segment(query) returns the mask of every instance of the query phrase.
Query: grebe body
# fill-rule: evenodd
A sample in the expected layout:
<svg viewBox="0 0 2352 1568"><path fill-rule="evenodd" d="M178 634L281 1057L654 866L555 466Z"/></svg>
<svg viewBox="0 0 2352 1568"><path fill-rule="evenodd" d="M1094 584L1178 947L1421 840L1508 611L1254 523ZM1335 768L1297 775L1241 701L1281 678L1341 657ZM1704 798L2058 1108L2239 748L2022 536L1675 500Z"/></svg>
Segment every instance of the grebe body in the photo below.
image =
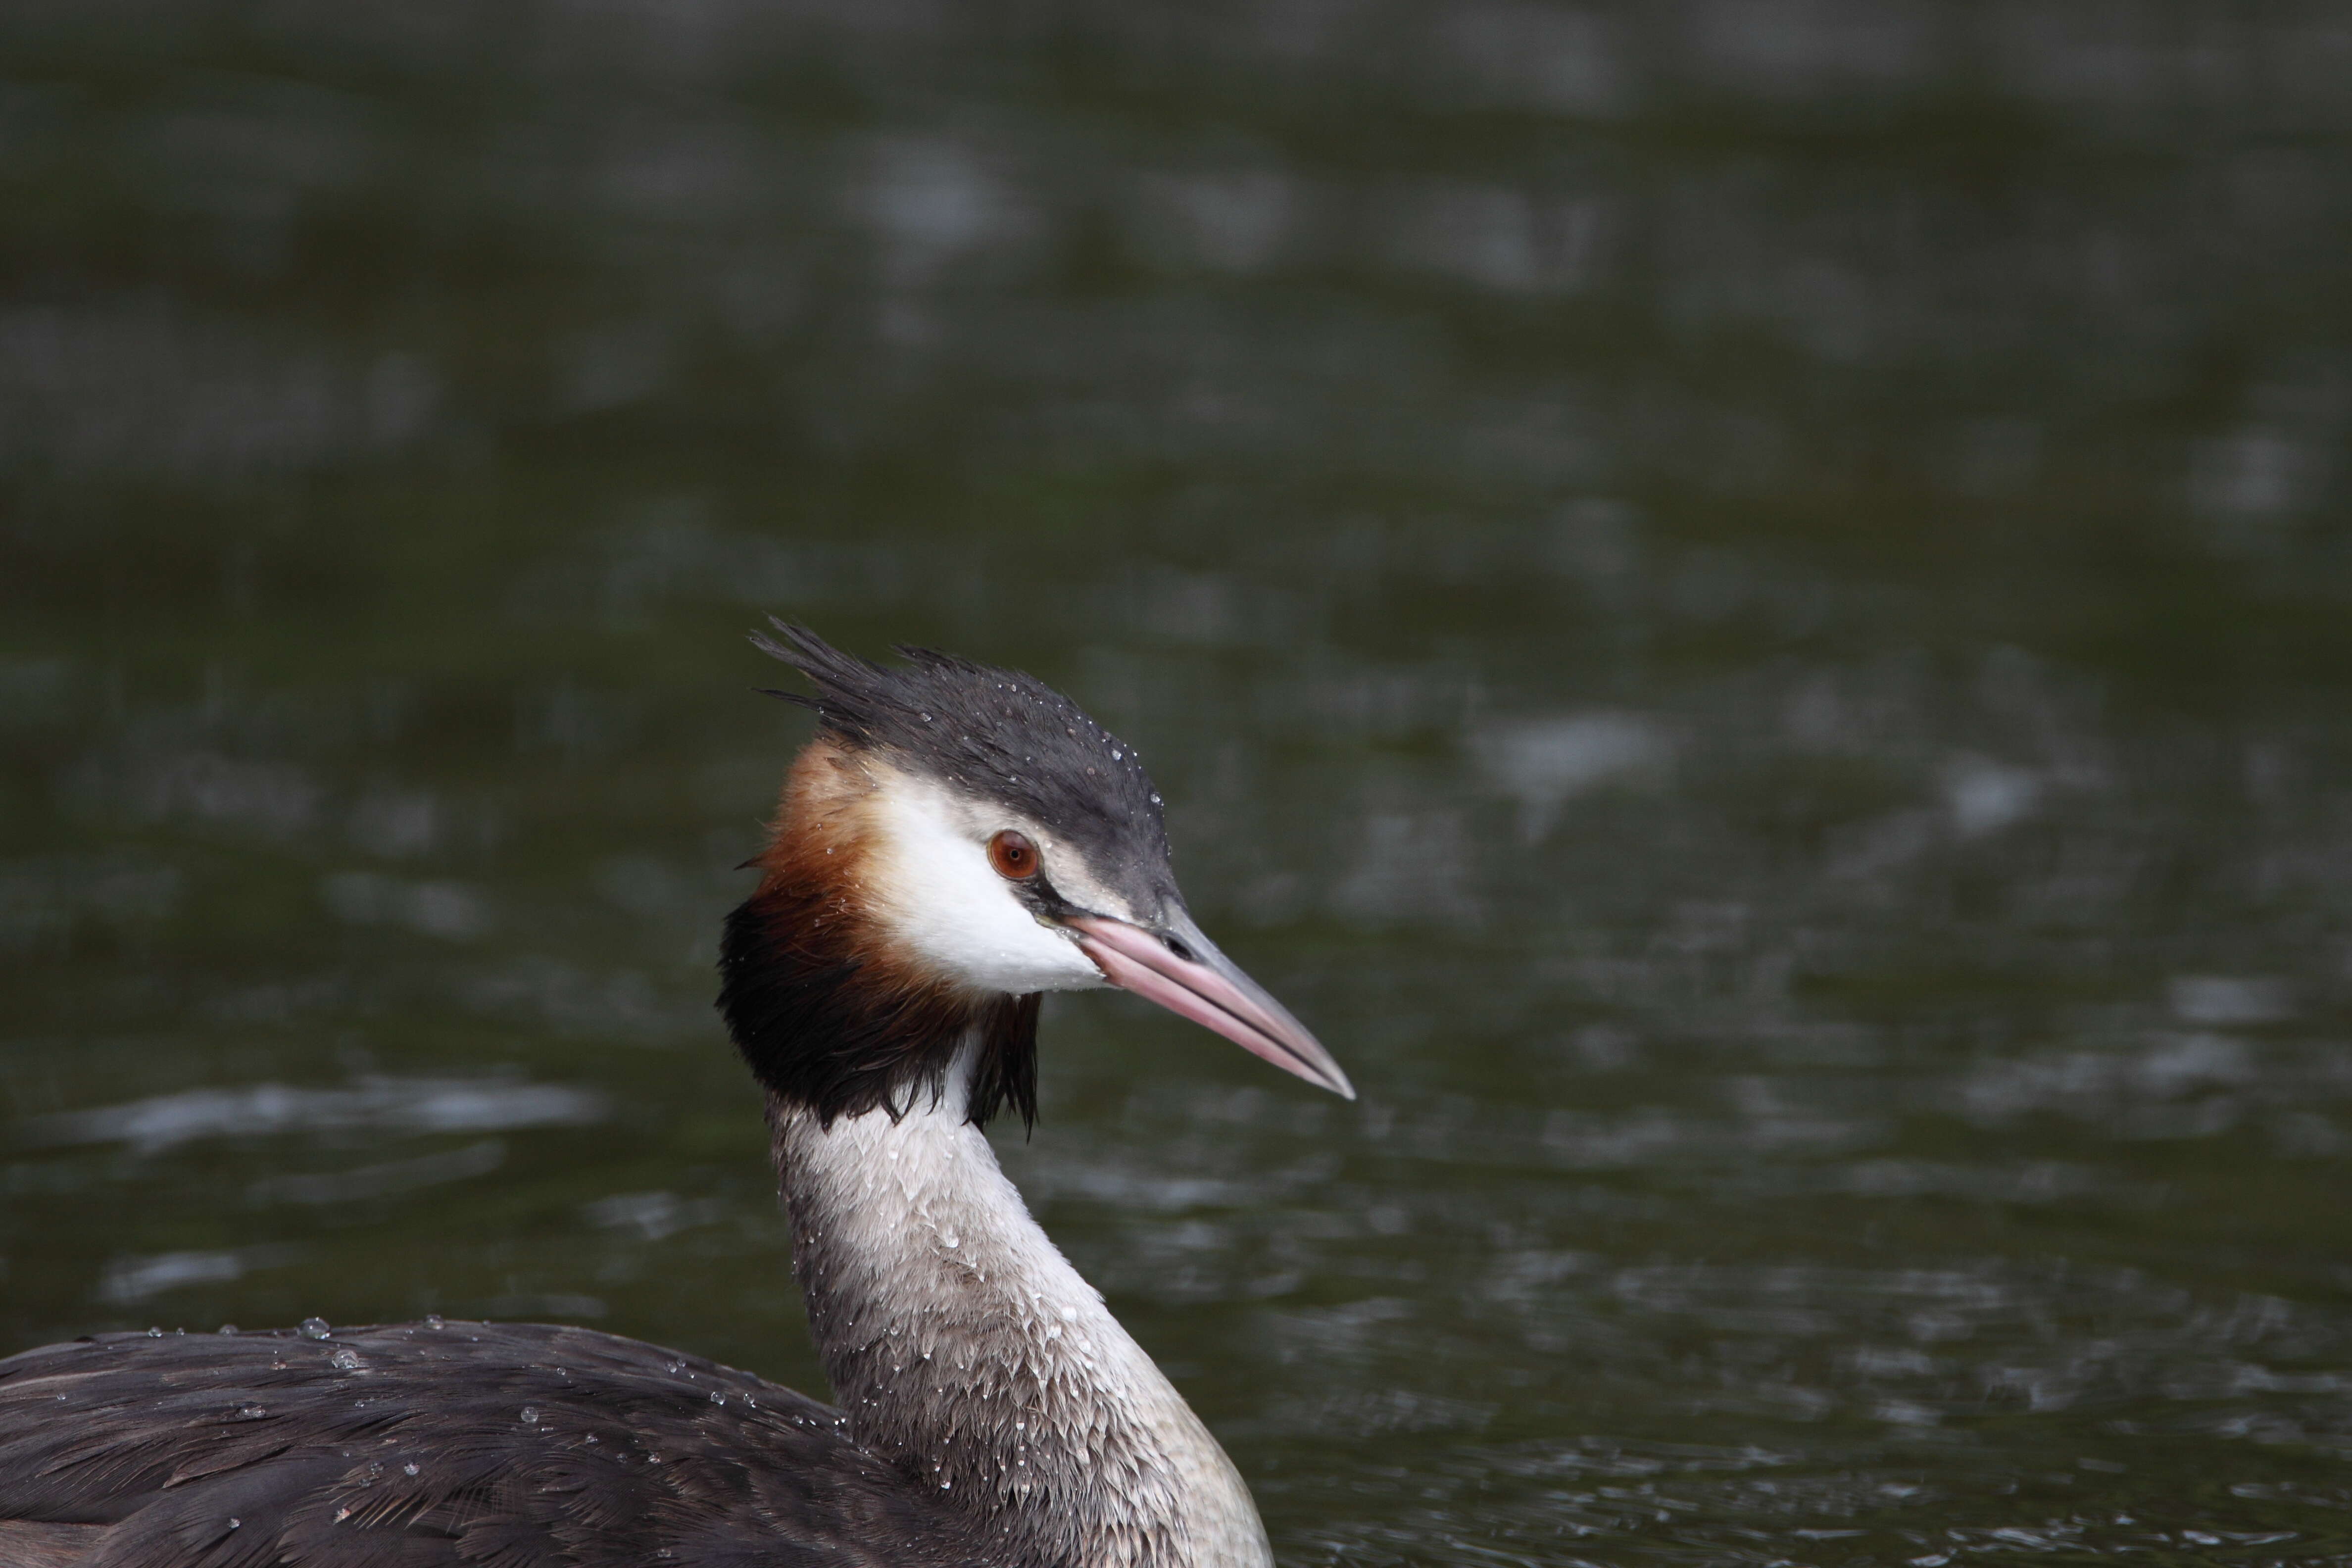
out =
<svg viewBox="0 0 2352 1568"><path fill-rule="evenodd" d="M1006 1110L1034 1120L1039 994L1116 984L1177 1011L1307 1080L1353 1098L1343 1072L1303 1026L1221 954L1190 919L1169 868L1159 797L1131 750L1031 678L919 649L890 668L845 656L798 627L759 644L810 679L819 731L791 767L752 894L726 921L719 1004L737 1047L767 1093L771 1142L810 1324L838 1406L684 1353L580 1328L448 1321L243 1334L109 1334L0 1360L0 1563L14 1568L793 1568L804 1564L1044 1568L1267 1568L1273 1559L1247 1487L1206 1427L1031 1217L982 1131Z"/></svg>

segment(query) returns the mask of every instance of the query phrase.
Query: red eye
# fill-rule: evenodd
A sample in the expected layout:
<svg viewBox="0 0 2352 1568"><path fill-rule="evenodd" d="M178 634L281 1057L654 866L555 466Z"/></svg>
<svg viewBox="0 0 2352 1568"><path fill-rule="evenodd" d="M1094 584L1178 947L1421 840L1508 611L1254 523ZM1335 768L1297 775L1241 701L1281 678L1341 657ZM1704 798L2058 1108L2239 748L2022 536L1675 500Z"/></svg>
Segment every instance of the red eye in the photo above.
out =
<svg viewBox="0 0 2352 1568"><path fill-rule="evenodd" d="M1007 879L1025 880L1035 876L1039 868L1039 857L1035 845L1023 834L1010 829L998 832L989 840L988 850L991 865Z"/></svg>

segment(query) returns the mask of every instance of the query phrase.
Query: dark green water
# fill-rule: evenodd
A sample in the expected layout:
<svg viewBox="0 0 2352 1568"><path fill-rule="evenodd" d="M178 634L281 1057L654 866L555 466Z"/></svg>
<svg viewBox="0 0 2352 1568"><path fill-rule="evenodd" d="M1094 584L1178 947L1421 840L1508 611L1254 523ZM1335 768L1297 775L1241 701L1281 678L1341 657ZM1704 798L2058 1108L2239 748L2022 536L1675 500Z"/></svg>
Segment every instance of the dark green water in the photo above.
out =
<svg viewBox="0 0 2352 1568"><path fill-rule="evenodd" d="M865 651L917 640L1029 668L1070 690L1150 760L1202 921L1323 1035L1363 1091L1345 1107L1124 997L1050 1005L1042 1123L1002 1152L1044 1221L1230 1446L1288 1563L2352 1563L2352 10L2338 5L1529 4L928 5L19 2L0 30L0 1350L106 1327L481 1315L593 1321L814 1386L751 1092L710 1013L714 934L801 723L741 634L776 611Z"/></svg>

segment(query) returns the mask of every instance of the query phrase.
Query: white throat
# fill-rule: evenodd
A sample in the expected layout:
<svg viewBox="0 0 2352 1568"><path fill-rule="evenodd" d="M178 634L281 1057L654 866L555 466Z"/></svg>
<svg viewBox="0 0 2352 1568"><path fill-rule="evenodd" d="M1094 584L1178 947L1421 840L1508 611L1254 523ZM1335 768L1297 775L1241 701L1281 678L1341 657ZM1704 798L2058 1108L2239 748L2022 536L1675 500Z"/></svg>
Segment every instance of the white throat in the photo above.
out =
<svg viewBox="0 0 2352 1568"><path fill-rule="evenodd" d="M855 1436L868 1447L919 1472L1002 1534L1008 1564L1094 1568L1271 1568L1271 1553L1247 1488L1213 1436L1030 1215L981 1131L965 1121L969 1047L935 1097L924 1089L897 1120L880 1110L820 1126L811 1112L774 1106L774 1149L813 1333Z"/></svg>

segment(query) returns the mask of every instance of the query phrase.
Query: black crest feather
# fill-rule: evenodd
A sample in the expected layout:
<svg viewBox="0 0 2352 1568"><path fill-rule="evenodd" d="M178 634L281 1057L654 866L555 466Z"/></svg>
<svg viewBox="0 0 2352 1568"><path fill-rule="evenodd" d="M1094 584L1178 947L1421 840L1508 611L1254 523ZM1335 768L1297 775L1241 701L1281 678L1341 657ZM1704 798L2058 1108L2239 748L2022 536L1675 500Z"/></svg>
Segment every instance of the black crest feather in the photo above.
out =
<svg viewBox="0 0 2352 1568"><path fill-rule="evenodd" d="M969 795L1003 802L1051 826L1084 852L1098 875L1131 892L1148 891L1136 881L1165 881L1168 851L1160 797L1132 748L1105 730L1067 698L1033 677L915 646L896 647L907 665L891 668L842 653L804 627L772 620L777 637L753 633L753 645L805 675L816 689L812 694L776 693L815 712L823 730L853 747L885 748ZM1151 887L1151 902L1174 889Z"/></svg>

